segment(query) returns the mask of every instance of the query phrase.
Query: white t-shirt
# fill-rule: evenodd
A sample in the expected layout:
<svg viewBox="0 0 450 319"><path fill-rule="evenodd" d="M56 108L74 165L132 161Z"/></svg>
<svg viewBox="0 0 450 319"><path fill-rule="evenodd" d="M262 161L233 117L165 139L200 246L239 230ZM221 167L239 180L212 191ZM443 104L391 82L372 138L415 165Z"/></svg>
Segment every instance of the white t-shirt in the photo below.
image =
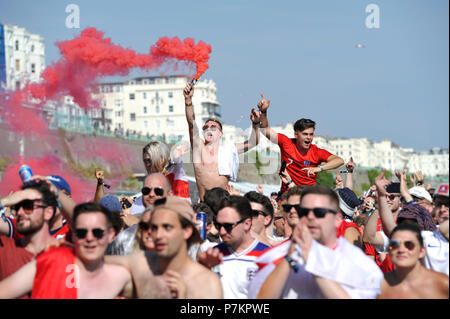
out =
<svg viewBox="0 0 450 319"><path fill-rule="evenodd" d="M337 239L337 247L333 250L313 240L306 265L303 260L300 247L296 245L296 249L291 258L297 262L299 268L297 273L292 268L282 292L281 298L286 299L307 299L324 298L312 274L333 280L339 283L344 290L353 298L372 299L381 293L381 286L383 278L383 274L374 261L363 253L361 249L351 244L345 238L341 237ZM268 276L275 268L277 263L285 257L291 244L290 240L269 250L256 261L261 267L249 287L248 298L256 298L257 295L262 285Z"/></svg>
<svg viewBox="0 0 450 319"><path fill-rule="evenodd" d="M249 281L250 283L259 268L254 261L270 246L268 246L255 239L251 245L245 250L239 254L235 253L232 249L223 243L216 246L223 254L223 263L217 266L217 272L220 277L222 285L224 299L247 299Z"/></svg>
<svg viewBox="0 0 450 319"><path fill-rule="evenodd" d="M421 260L422 264L428 269L443 273L449 276L449 243L439 230L433 231L420 231L423 238L424 247L426 248L426 253L425 257ZM384 244L382 248L384 252L388 252L389 239L383 231L379 232L382 236L384 240Z"/></svg>

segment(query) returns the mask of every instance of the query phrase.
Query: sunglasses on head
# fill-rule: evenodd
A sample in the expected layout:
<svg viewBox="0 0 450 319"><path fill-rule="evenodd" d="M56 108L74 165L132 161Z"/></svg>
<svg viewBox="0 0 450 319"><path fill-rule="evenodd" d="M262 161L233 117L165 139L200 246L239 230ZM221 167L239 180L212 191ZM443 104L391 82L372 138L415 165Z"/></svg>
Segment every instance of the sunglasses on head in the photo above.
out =
<svg viewBox="0 0 450 319"><path fill-rule="evenodd" d="M335 214L337 214L337 212L331 209L325 208L318 208L320 207L314 208L308 208L302 207L298 204L296 205L284 204L282 205L284 210L284 211L289 212L293 208L295 209L297 213L299 218L303 218L301 217L309 215L309 211L313 211L314 216L317 218L324 218L327 213L329 212Z"/></svg>
<svg viewBox="0 0 450 319"><path fill-rule="evenodd" d="M138 225L141 230L148 231L150 228L150 223L144 222L142 221L138 223Z"/></svg>
<svg viewBox="0 0 450 319"><path fill-rule="evenodd" d="M81 228L77 228L76 230L75 228L75 234L78 239L82 239L86 238L88 231L88 229ZM105 233L105 230L100 228L96 228L91 230L93 235L96 239L102 239Z"/></svg>
<svg viewBox="0 0 450 319"><path fill-rule="evenodd" d="M164 189L159 187L149 188L151 187L143 187L141 190L141 191L144 196L149 195L153 188L155 195L159 196L163 196L164 192Z"/></svg>
<svg viewBox="0 0 450 319"><path fill-rule="evenodd" d="M399 242L401 241L395 239L391 239L389 243L389 249L392 250L397 249L401 246L402 242L406 248L410 251L414 250L415 246L416 246L414 242L410 241Z"/></svg>
<svg viewBox="0 0 450 319"><path fill-rule="evenodd" d="M224 228L227 233L230 233L234 227L241 223L248 218L244 218L234 223L219 223L216 221L214 221L214 225L217 230L220 231L222 227Z"/></svg>
<svg viewBox="0 0 450 319"><path fill-rule="evenodd" d="M17 213L21 207L22 207L25 213L30 214L32 213L34 209L39 208L45 208L48 206L44 205L37 205L34 200L24 200L20 202L13 206L13 208Z"/></svg>

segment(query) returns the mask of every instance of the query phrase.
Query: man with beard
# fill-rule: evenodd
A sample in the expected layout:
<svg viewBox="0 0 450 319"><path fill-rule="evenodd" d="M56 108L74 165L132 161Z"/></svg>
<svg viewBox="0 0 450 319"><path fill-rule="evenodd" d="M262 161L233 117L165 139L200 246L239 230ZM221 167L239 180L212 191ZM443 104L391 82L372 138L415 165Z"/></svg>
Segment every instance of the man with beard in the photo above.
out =
<svg viewBox="0 0 450 319"><path fill-rule="evenodd" d="M203 135L203 140L200 136L199 130L196 124L194 111L192 101L194 89L191 83L188 83L184 90L186 119L188 123L194 171L200 198L202 201L206 190L216 187L227 188L229 180L236 181L239 168L239 161L238 154L244 153L258 144L259 138L260 112L252 109L250 117L252 124L252 131L249 140L242 143L237 143L225 144L221 143L223 132L221 122L214 118L210 118L206 120L202 129Z"/></svg>
<svg viewBox="0 0 450 319"><path fill-rule="evenodd" d="M54 216L58 204L55 196L50 190L46 182L40 182L25 184L20 191L15 192L5 197L0 200L0 206L8 206L12 208L16 211L16 217L17 231L22 237L19 239L15 239L4 236L0 236L0 281L11 275L31 260L48 245L57 241L49 234L49 224ZM25 294L23 298L28 297Z"/></svg>

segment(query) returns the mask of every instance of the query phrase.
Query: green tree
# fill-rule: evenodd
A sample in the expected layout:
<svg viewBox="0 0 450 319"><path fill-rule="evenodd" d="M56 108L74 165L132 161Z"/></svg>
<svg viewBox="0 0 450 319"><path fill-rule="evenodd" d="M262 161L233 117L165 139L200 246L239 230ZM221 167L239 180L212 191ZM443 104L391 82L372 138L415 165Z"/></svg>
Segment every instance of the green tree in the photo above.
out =
<svg viewBox="0 0 450 319"><path fill-rule="evenodd" d="M328 171L323 171L317 174L317 184L320 185L328 186L329 187L334 188L334 178L332 173Z"/></svg>

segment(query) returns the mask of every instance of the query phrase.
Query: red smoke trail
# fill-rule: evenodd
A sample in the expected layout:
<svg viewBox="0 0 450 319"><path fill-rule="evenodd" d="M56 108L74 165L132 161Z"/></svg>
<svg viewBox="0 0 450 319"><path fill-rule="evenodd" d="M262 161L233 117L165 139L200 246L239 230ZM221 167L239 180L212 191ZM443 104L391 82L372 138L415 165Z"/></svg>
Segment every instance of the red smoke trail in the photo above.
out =
<svg viewBox="0 0 450 319"><path fill-rule="evenodd" d="M147 71L160 68L164 63L175 60L195 64L197 73L194 77L198 78L209 68L208 63L212 47L200 40L196 45L194 39L187 38L182 41L176 37L172 38L164 37L159 39L156 44L151 46L148 54L138 54L131 49L126 49L113 43L110 38L105 38L104 33L94 28L87 28L81 32L80 36L70 40L56 43L62 55L59 61L47 67L41 75L42 82L29 84L22 91L16 91L12 105L6 105L12 114L20 114L20 108L30 95L42 102L58 99L65 95L69 95L74 98L74 102L83 108L99 107L98 102L91 97L91 92L100 76L127 75L132 68L140 68ZM40 122L32 127L20 125L23 118L18 121L11 120L2 113L1 116L7 120L14 132L30 133L34 131L42 132L45 122Z"/></svg>

